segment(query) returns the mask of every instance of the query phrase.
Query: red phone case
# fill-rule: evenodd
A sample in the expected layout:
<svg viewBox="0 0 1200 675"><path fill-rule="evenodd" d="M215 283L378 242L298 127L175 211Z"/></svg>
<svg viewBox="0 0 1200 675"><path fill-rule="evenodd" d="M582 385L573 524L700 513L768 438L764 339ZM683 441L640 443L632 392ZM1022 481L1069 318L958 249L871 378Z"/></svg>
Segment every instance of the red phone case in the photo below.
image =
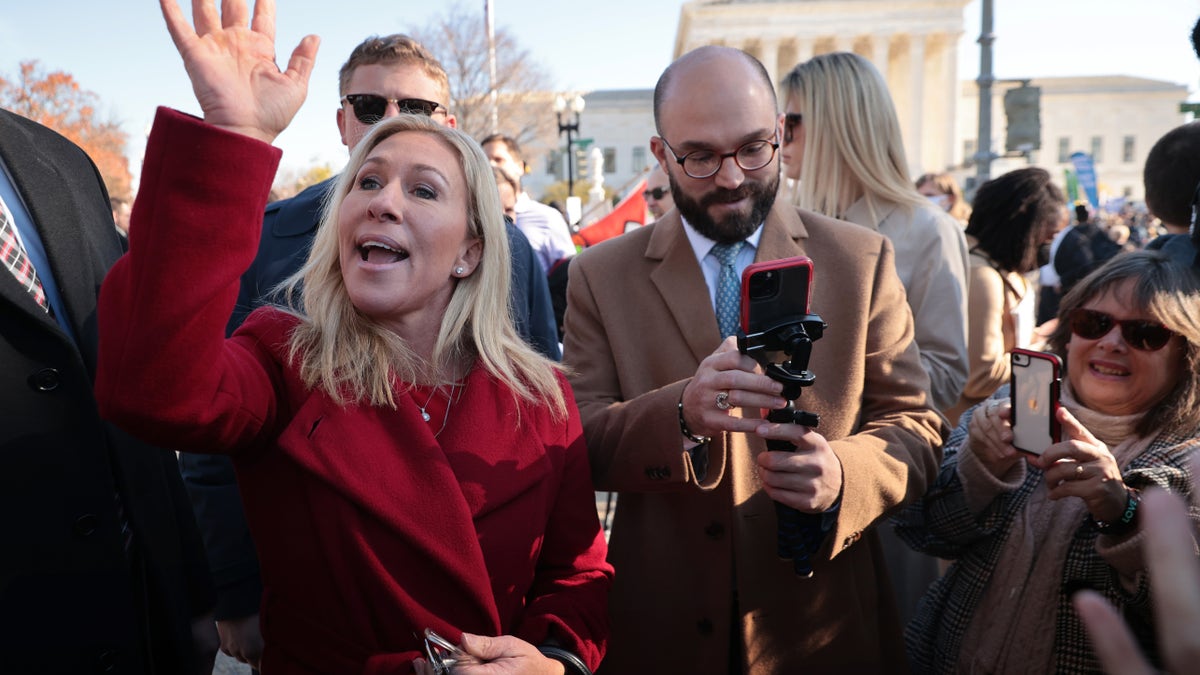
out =
<svg viewBox="0 0 1200 675"><path fill-rule="evenodd" d="M741 289L741 325L744 333L749 335L768 327L775 321L790 319L808 314L812 288L813 264L810 258L802 256L753 263L743 270ZM778 275L778 292L769 297L754 297L754 289L762 287L756 280L770 280L772 275Z"/></svg>
<svg viewBox="0 0 1200 675"><path fill-rule="evenodd" d="M1060 441L1061 435L1057 414L1060 404L1061 377L1062 361L1054 354L1018 348L1011 351L1011 421L1014 433L1013 446L1025 453L1041 455L1048 446ZM1029 422L1021 423L1031 418L1038 421L1031 428ZM1041 427L1040 420L1044 417L1048 418L1046 427Z"/></svg>

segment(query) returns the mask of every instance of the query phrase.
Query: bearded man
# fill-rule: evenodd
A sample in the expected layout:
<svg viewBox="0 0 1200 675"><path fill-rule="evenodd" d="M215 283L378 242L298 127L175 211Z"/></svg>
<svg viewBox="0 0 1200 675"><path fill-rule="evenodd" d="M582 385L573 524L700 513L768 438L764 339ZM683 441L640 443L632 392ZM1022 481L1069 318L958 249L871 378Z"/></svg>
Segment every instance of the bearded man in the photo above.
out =
<svg viewBox="0 0 1200 675"><path fill-rule="evenodd" d="M601 673L694 673L893 672L905 662L900 624L874 526L890 511L922 495L938 470L944 423L927 398L928 377L920 365L911 319L888 239L868 229L776 203L782 123L771 81L762 65L744 52L724 47L701 47L668 66L655 88L653 154L669 177L676 208L655 223L578 254L570 269L564 353L584 425L597 489L621 492L610 543L610 560L618 569L611 597L612 640ZM828 323L824 339L814 345L810 367L818 376L797 406L821 415L819 428L764 422L759 409L785 408L780 386L737 349L734 334L740 273L750 262L808 255L816 264L810 307ZM813 577L804 579L776 555L775 500L806 514L816 533L812 541ZM767 439L788 441L796 452L766 451Z"/></svg>

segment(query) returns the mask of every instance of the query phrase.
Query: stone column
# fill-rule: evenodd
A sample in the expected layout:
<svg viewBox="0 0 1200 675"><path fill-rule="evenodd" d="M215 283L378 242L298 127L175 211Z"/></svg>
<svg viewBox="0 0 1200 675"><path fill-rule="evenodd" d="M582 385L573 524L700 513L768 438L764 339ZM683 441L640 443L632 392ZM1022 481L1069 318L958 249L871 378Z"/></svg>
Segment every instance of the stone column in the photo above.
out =
<svg viewBox="0 0 1200 675"><path fill-rule="evenodd" d="M780 76L778 58L780 47L780 40L777 38L763 38L760 43L760 54L759 58L769 76L772 83L778 82ZM789 68L794 64L786 66Z"/></svg>
<svg viewBox="0 0 1200 675"><path fill-rule="evenodd" d="M815 40L811 37L801 37L796 40L796 63L789 66L789 68L800 63L806 62L812 58L814 54L814 46Z"/></svg>
<svg viewBox="0 0 1200 675"><path fill-rule="evenodd" d="M886 82L889 75L890 47L890 34L883 34L877 33L872 35L872 40L873 52L872 61L883 76Z"/></svg>
<svg viewBox="0 0 1200 675"><path fill-rule="evenodd" d="M941 159L945 167L955 164L955 158L958 151L955 142L957 135L957 105L959 101L961 88L958 79L957 46L961 34L951 32L943 35L942 64L942 80L938 85L940 90L952 92L952 94L944 97L943 108L943 116L946 121L944 129L940 130L945 146L945 150Z"/></svg>
<svg viewBox="0 0 1200 675"><path fill-rule="evenodd" d="M926 48L926 36L922 34L911 34L909 41L909 65L910 69L909 90L909 107L907 125L906 152L910 165L909 169L918 173L924 169L919 168L923 163L923 133L924 83Z"/></svg>

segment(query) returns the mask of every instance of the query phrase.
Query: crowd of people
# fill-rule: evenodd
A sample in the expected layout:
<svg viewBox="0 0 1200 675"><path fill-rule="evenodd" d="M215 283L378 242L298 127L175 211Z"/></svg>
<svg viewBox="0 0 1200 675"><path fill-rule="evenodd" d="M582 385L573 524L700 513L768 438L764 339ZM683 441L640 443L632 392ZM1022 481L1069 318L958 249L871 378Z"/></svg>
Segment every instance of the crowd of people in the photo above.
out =
<svg viewBox="0 0 1200 675"><path fill-rule="evenodd" d="M948 173L912 177L887 82L864 57L827 53L797 64L776 86L760 62L741 50L709 45L683 54L662 72L654 92L653 172L645 188L655 221L571 256L565 221L523 192L521 146L508 135L474 139L458 130L444 68L407 35L369 36L341 67L337 127L350 158L341 173L289 199L267 204L281 152L271 145L303 104L320 39L310 34L277 66L273 2L193 0L191 22L175 0L159 0L167 29L184 63L203 117L160 108L149 137L135 206L112 202L86 154L50 130L0 110L0 301L10 308L0 326L4 522L14 538L0 559L0 671L19 673L211 673L217 649L270 675L293 673L541 674L880 672L1184 672L1199 655L1187 629L1200 613L1200 576L1194 486L1200 435L1200 277L1192 222L1200 200L1200 122L1178 127L1156 144L1145 165L1146 215L1163 224L1161 237L1129 206L1111 215L1072 205L1043 169L1017 169L978 186L970 201ZM741 275L751 264L803 256L815 266L807 301L821 328L793 423L775 421L796 396L744 351ZM1014 448L1014 425L1032 403L1013 398L1010 354L1039 349L1063 365L1053 417L1059 435L1044 448ZM597 519L594 489L620 494L610 534ZM553 302L549 277L568 279Z"/></svg>

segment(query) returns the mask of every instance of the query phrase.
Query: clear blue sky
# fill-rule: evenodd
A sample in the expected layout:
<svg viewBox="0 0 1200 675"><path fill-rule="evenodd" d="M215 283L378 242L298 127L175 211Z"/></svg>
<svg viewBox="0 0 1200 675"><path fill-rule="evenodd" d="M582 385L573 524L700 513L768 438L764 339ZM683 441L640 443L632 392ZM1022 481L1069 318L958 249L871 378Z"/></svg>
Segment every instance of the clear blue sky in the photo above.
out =
<svg viewBox="0 0 1200 675"><path fill-rule="evenodd" d="M131 135L131 169L139 169L144 136L157 104L198 112L185 74L153 0L101 2L94 0L5 0L0 17L0 73L12 76L21 60L38 59L47 70L63 69L100 96L103 112L112 114ZM1200 15L1200 0L995 0L995 72L998 77L1128 74L1187 84L1193 92L1200 88L1200 67L1189 43L1190 29ZM563 3L563 12L544 0L493 0L496 25L513 31L525 47L550 70L559 89L650 88L671 58L682 0L610 0ZM281 62L305 33L317 33L323 40L308 100L291 127L276 142L285 150L284 167L299 168L322 162L339 169L347 157L333 122L337 104L336 71L355 44L367 35L406 31L426 24L444 3L407 0L362 4L316 0L277 0L278 52ZM969 78L978 71L979 0L965 7L965 31L960 48L960 77ZM482 10L484 0L472 0L465 6Z"/></svg>

